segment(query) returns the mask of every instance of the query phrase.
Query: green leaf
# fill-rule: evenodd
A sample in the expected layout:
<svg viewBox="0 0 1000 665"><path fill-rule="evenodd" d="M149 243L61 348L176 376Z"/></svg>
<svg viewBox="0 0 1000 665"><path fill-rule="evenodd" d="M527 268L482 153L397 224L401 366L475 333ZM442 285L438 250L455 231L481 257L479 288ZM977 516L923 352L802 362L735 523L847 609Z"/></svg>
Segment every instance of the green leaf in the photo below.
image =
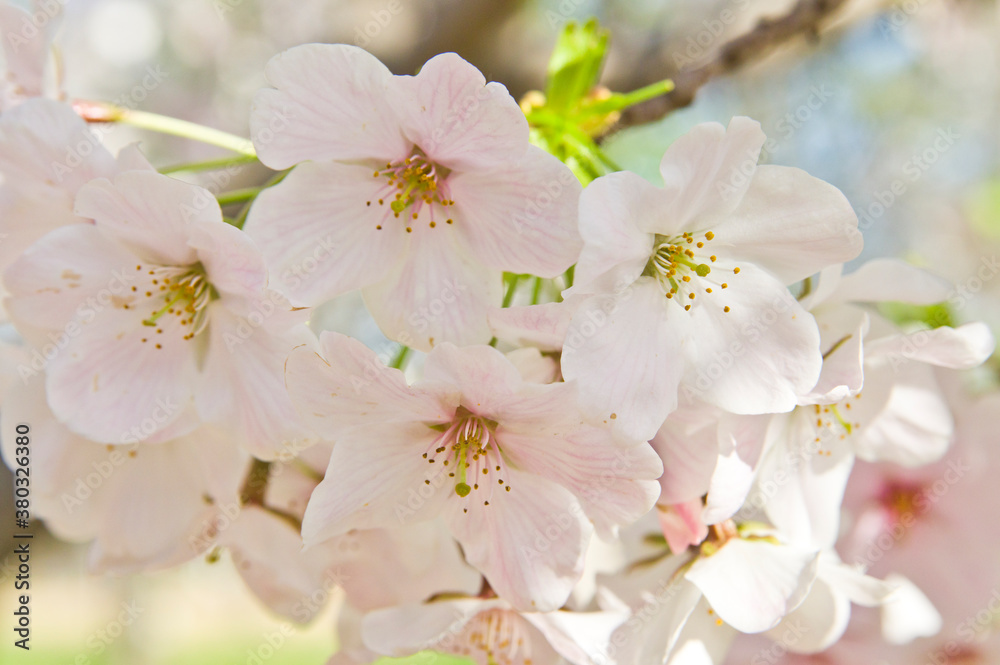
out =
<svg viewBox="0 0 1000 665"><path fill-rule="evenodd" d="M920 323L932 328L936 328L944 326L954 327L954 320L946 304L942 303L924 306L895 302L880 303L879 310L884 316L898 325L902 326L915 323Z"/></svg>
<svg viewBox="0 0 1000 665"><path fill-rule="evenodd" d="M572 110L598 83L607 49L609 32L601 29L595 20L591 19L582 25L573 22L567 23L557 41L548 65L548 80L546 90L547 107L556 110Z"/></svg>

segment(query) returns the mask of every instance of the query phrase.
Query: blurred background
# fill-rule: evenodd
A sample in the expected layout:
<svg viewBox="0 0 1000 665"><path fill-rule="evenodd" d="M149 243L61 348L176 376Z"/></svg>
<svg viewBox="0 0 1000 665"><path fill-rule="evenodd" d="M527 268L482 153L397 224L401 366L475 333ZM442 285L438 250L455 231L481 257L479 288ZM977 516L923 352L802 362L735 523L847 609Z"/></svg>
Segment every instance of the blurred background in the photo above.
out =
<svg viewBox="0 0 1000 665"><path fill-rule="evenodd" d="M1000 331L996 255L1000 241L1000 75L1000 7L988 0L847 1L817 32L803 35L702 86L693 103L658 121L612 134L603 145L616 163L654 179L664 148L697 122L747 115L759 120L771 139L763 161L799 167L841 188L858 213L867 244L860 260L899 255L942 274L966 289L952 307L957 322L981 319ZM411 73L435 53L456 51L518 97L543 85L547 57L564 22L595 17L611 32L611 51L603 84L619 92L693 70L712 60L729 40L750 31L764 17L783 16L797 3L783 0L67 0L56 43L62 53L66 88L71 97L106 101L183 118L246 136L251 97L264 83L263 66L283 49L307 42L349 42L370 50L398 74ZM57 542L36 523L32 574L33 650L27 655L11 648L9 612L13 606L10 534L0 545L0 593L4 597L0 663L164 665L168 663L322 663L333 652L337 597L308 627L292 626L270 614L245 588L225 556L214 564L199 560L172 571L121 580L88 576L84 547ZM137 140L157 167L218 156L218 149L120 126L103 134L112 151ZM328 314L342 324L371 330L355 301L345 301ZM0 489L5 516L12 513L10 474L3 468ZM231 187L259 184L266 171L246 168ZM135 617L126 625L121 618L130 606Z"/></svg>

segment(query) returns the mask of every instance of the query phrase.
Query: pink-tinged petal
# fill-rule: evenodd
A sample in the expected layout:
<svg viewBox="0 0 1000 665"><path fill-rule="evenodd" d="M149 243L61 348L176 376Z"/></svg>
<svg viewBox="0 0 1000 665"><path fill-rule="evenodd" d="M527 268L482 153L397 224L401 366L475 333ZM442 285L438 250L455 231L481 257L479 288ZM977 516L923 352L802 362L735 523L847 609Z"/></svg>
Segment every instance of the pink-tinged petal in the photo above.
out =
<svg viewBox="0 0 1000 665"><path fill-rule="evenodd" d="M713 407L702 406L682 408L670 415L650 442L663 461L664 473L660 478L661 492L659 503L664 504L681 504L701 497L707 493L719 454L717 424L721 413Z"/></svg>
<svg viewBox="0 0 1000 665"><path fill-rule="evenodd" d="M384 334L390 339L423 351L428 351L437 344L448 341L460 345L484 344L493 337L487 322L487 313L491 307L499 306L502 299L502 279L500 271L488 268L462 247L444 229L415 228L407 258L389 267L385 279L362 290L368 309Z"/></svg>
<svg viewBox="0 0 1000 665"><path fill-rule="evenodd" d="M241 296L253 298L260 297L268 283L268 273L261 252L250 238L244 233L231 225L221 222L193 225L190 230L190 238L188 243L197 253L198 260L204 268L207 279L220 294Z"/></svg>
<svg viewBox="0 0 1000 665"><path fill-rule="evenodd" d="M738 208L714 230L719 243L731 245L726 251L728 255L742 261L755 263L776 275L787 285L805 278L832 264L845 262L859 255L863 244L857 218L848 200L837 188L798 169L779 166L761 166L756 171L750 186Z"/></svg>
<svg viewBox="0 0 1000 665"><path fill-rule="evenodd" d="M902 645L921 637L928 637L938 634L941 630L943 623L942 617L929 598L911 581L902 575L891 574L886 577L886 582L898 587L882 607L881 616L881 631L883 639L892 645Z"/></svg>
<svg viewBox="0 0 1000 665"><path fill-rule="evenodd" d="M38 97L44 93L45 83L45 69L50 57L50 41L54 26L48 25L51 19L58 15L49 14L52 10L45 6L41 28L31 14L14 5L3 3L0 7L0 30L4 36L2 43L7 78L11 84L11 91L15 97ZM0 108L5 114L11 111L2 108L3 99L0 98ZM62 7L57 5L56 12L60 12Z"/></svg>
<svg viewBox="0 0 1000 665"><path fill-rule="evenodd" d="M303 552L301 538L296 528L288 521L259 507L251 505L243 508L236 519L219 535L218 544L228 548L235 568L246 585L271 610L289 619L304 623L313 618L323 607L314 599L329 597L337 585L337 574L327 571L329 561L328 552L316 548Z"/></svg>
<svg viewBox="0 0 1000 665"><path fill-rule="evenodd" d="M141 150L138 143L132 143L127 145L119 151L116 159L116 163L118 171L140 170L153 172L157 171L156 167L152 165Z"/></svg>
<svg viewBox="0 0 1000 665"><path fill-rule="evenodd" d="M895 585L865 574L859 569L853 566L842 563L832 550L821 554L818 572L819 578L827 583L838 592L844 594L852 603L867 607L877 607L886 602L896 590Z"/></svg>
<svg viewBox="0 0 1000 665"><path fill-rule="evenodd" d="M79 215L94 219L100 229L129 247L147 261L164 265L181 266L193 264L197 259L197 254L188 244L190 225L222 223L221 211L215 198L208 190L154 172L140 171L128 171L115 177L114 182L104 179L98 179L82 187L77 195L75 212Z"/></svg>
<svg viewBox="0 0 1000 665"><path fill-rule="evenodd" d="M447 508L446 517L469 562L483 573L496 593L521 611L554 611L564 604L583 571L583 558L592 530L578 502L568 490L542 477L508 468L505 479L511 488L511 492L493 492L488 506L476 491L466 500L451 501Z"/></svg>
<svg viewBox="0 0 1000 665"><path fill-rule="evenodd" d="M272 286L285 292L296 304L316 306L339 294L369 285L384 277L401 259L408 240L404 227L406 222L393 216L386 198L379 204L383 182L373 178L371 168L357 165L307 163L295 168L280 184L261 193L253 204L245 226L246 233L255 241L263 253L271 273Z"/></svg>
<svg viewBox="0 0 1000 665"><path fill-rule="evenodd" d="M408 156L411 144L403 135L393 104L399 85L387 68L373 56L362 49L347 45L307 44L284 51L271 59L264 70L267 80L275 89L262 89L255 95L250 120L251 135L258 155L267 166L280 170L308 160L373 160L378 163L396 160Z"/></svg>
<svg viewBox="0 0 1000 665"><path fill-rule="evenodd" d="M564 658L575 665L602 665L606 662L605 657L614 630L628 619L628 614L624 612L577 612L560 611L548 613L524 613L523 618L530 623L544 636L546 641Z"/></svg>
<svg viewBox="0 0 1000 665"><path fill-rule="evenodd" d="M702 517L707 524L717 524L733 516L744 504L753 481L763 450L767 444L769 429L773 418L769 415L740 416L727 414L719 419L718 440L719 457L710 481Z"/></svg>
<svg viewBox="0 0 1000 665"><path fill-rule="evenodd" d="M560 302L502 308L494 308L489 311L488 318L491 327L498 338L520 346L532 346L544 351L560 351L573 315L586 296L572 296Z"/></svg>
<svg viewBox="0 0 1000 665"><path fill-rule="evenodd" d="M79 326L92 320L108 307L116 310L133 301L130 287L137 281L135 268L137 261L135 255L90 224L76 224L54 230L24 252L23 256L10 266L4 274L4 283L12 297L5 303L9 313L20 326L24 324L43 329L64 330L74 335L79 333ZM79 318L75 331L70 331L69 323Z"/></svg>
<svg viewBox="0 0 1000 665"><path fill-rule="evenodd" d="M353 428L339 435L323 481L314 490L304 516L302 529L303 541L309 546L354 529L390 528L431 519L439 514L447 499L456 496L447 476L447 468L440 463L431 464L421 456L432 447L439 434L421 422L379 422L360 428Z"/></svg>
<svg viewBox="0 0 1000 665"><path fill-rule="evenodd" d="M684 394L692 393L732 413L753 414L790 411L796 404L800 395L806 393L815 385L821 370L820 336L815 321L774 277L751 265L744 265L738 275L733 275L726 289L703 295L685 318L676 304L671 314L687 327L685 353L689 363L684 379ZM731 311L725 313L724 306L730 306Z"/></svg>
<svg viewBox="0 0 1000 665"><path fill-rule="evenodd" d="M850 274L844 275L831 296L831 300L842 302L882 302L891 301L908 303L918 305L929 305L942 302L947 299L953 287L949 281L926 270L910 265L899 259L887 258L870 260Z"/></svg>
<svg viewBox="0 0 1000 665"><path fill-rule="evenodd" d="M652 663L664 663L676 645L684 628L702 597L701 591L689 581L682 578L671 584L666 583L671 578L667 575L652 582L660 584L646 605L638 605L636 616L646 616L646 621L628 621L614 632L611 643L621 646L615 655L618 665L648 665Z"/></svg>
<svg viewBox="0 0 1000 665"><path fill-rule="evenodd" d="M458 347L450 343L445 343L436 347L427 356L424 369L424 381L432 383L439 382L456 388L462 396L462 404L475 413L494 418L499 417L498 408L522 387L523 381L516 367L499 351L489 346Z"/></svg>
<svg viewBox="0 0 1000 665"><path fill-rule="evenodd" d="M8 184L33 182L44 186L50 196L62 197L75 194L82 185L95 178L110 177L117 171L114 158L82 119L66 104L45 99L31 99L9 110L5 110L0 118L0 172Z"/></svg>
<svg viewBox="0 0 1000 665"><path fill-rule="evenodd" d="M596 296L586 301L575 314L568 331L562 357L563 374L567 381L577 380L583 407L597 418L613 418L629 439L650 440L666 418L677 406L677 389L683 370L683 361L678 352L680 345L677 332L667 319L664 294L652 279L642 280L617 296Z"/></svg>
<svg viewBox="0 0 1000 665"><path fill-rule="evenodd" d="M372 422L413 421L432 423L450 422L459 403L458 392L410 388L401 371L386 367L376 354L358 341L341 334L327 331L320 338L321 354L309 346L300 346L290 352L285 367L285 380L291 399L302 419L318 434L328 440L336 440L348 428L367 425Z"/></svg>
<svg viewBox="0 0 1000 665"><path fill-rule="evenodd" d="M855 449L859 457L867 461L887 461L906 466L915 467L936 461L946 452L954 429L954 421L930 367L917 363L907 363L894 370L887 367L869 368L866 373L864 390L851 411L860 423L860 432L855 439Z"/></svg>
<svg viewBox="0 0 1000 665"><path fill-rule="evenodd" d="M71 429L93 440L108 443L124 443L141 440L170 431L176 436L193 429L198 421L189 418L198 371L192 346L201 340L183 339L189 330L180 324L179 317L165 316L154 326L142 325L143 314L138 311L116 309L100 311L91 321L82 324L78 336L71 338L63 351L54 357L48 365L47 396L54 414Z"/></svg>
<svg viewBox="0 0 1000 665"><path fill-rule="evenodd" d="M585 189L580 198L580 215L579 226L584 246L574 273L575 286L566 293L583 294L607 292L617 293L635 281L642 273L653 251L654 241L653 232L640 228L636 221L660 210L662 193L639 176L627 171L614 173L598 178Z"/></svg>
<svg viewBox="0 0 1000 665"><path fill-rule="evenodd" d="M561 380L561 372L558 360L550 355L543 355L539 349L532 347L522 347L509 352L505 356L517 369L523 380L530 383L548 384Z"/></svg>
<svg viewBox="0 0 1000 665"><path fill-rule="evenodd" d="M617 527L635 522L652 508L659 494L657 479L663 471L662 463L654 450L645 443L634 444L617 439L610 427L589 425L577 406L574 386L562 383L543 386L534 386L503 406L496 436L503 453L513 466L540 475L569 489L577 498L602 538L611 539L616 533Z"/></svg>
<svg viewBox="0 0 1000 665"><path fill-rule="evenodd" d="M661 160L660 171L664 181L664 199L670 203L657 212L656 222L644 226L645 230L666 235L675 235L682 231L708 230L734 210L741 201L750 183L762 147L766 138L757 122L745 117L734 117L726 129L717 123L704 123L697 126L671 144Z"/></svg>
<svg viewBox="0 0 1000 665"><path fill-rule="evenodd" d="M677 636L676 642L665 665L717 665L724 662L730 652L732 641L740 634L720 620L703 596L694 608L683 628Z"/></svg>
<svg viewBox="0 0 1000 665"><path fill-rule="evenodd" d="M476 595L482 586L482 575L466 563L458 546L442 518L430 521L404 525L392 528L351 532L333 540L323 550L322 555L333 568L350 604L363 611L422 601L441 593Z"/></svg>
<svg viewBox="0 0 1000 665"><path fill-rule="evenodd" d="M708 526L701 520L702 502L699 498L687 502L657 507L657 514L663 534L672 553L679 554L684 552L688 547L700 544L708 536Z"/></svg>
<svg viewBox="0 0 1000 665"><path fill-rule="evenodd" d="M895 370L902 365L914 361L952 369L970 369L983 363L995 350L995 340L988 326L981 322L972 322L956 328L944 327L907 334L899 334L866 343L866 360L872 363L887 364Z"/></svg>
<svg viewBox="0 0 1000 665"><path fill-rule="evenodd" d="M528 124L517 103L502 84L494 82L488 83L477 68L454 53L443 53L427 61L416 76L397 78L400 94L394 98L397 114L407 137L425 152L433 162L457 171L491 169L520 156L528 146Z"/></svg>
<svg viewBox="0 0 1000 665"><path fill-rule="evenodd" d="M45 520L46 528L63 541L83 542L96 537L105 511L112 498L108 492L99 490L127 459L127 447L114 446L110 451L106 445L93 443L75 434L56 421L46 403L44 374L35 374L23 385L18 381L4 396L1 420L3 458L9 468L15 468L15 460L23 456L17 454L18 424L30 424L31 506L33 515Z"/></svg>
<svg viewBox="0 0 1000 665"><path fill-rule="evenodd" d="M721 619L741 632L756 633L771 629L804 600L816 577L818 563L817 552L763 541L735 538L730 540L711 556L698 559L686 574L686 578L697 586Z"/></svg>
<svg viewBox="0 0 1000 665"><path fill-rule="evenodd" d="M817 653L826 649L841 638L847 627L851 614L850 602L846 595L825 581L821 574L800 606L792 611L776 626L765 633L777 643L783 645L792 653L805 654Z"/></svg>
<svg viewBox="0 0 1000 665"><path fill-rule="evenodd" d="M240 312L228 307L225 299L211 303L208 310L209 323L206 332L209 338L196 399L199 413L204 420L230 428L237 433L245 449L261 459L274 459L289 442L309 438L310 434L298 417L285 385L285 361L290 351L298 346L315 349L317 345L314 335L303 322L296 325L294 313L288 312L288 304L275 293L273 299L261 299L250 304L249 311Z"/></svg>
<svg viewBox="0 0 1000 665"><path fill-rule="evenodd" d="M103 518L100 534L90 554L90 566L97 572L112 572L123 574L169 567L194 557L208 549L220 524L229 524L239 512L239 486L246 468L247 457L239 452L227 433L214 429L202 428L188 436L158 445L140 446L112 478L113 486L107 489L115 496Z"/></svg>
<svg viewBox="0 0 1000 665"><path fill-rule="evenodd" d="M854 306L825 306L815 313L821 337L820 345L824 355L821 373L816 385L799 400L803 404L825 404L836 403L861 390L864 378L865 349L863 341L869 329L869 318L866 312Z"/></svg>
<svg viewBox="0 0 1000 665"><path fill-rule="evenodd" d="M776 445L771 448L762 463L757 480L760 495L767 498L763 507L770 521L791 542L818 549L833 547L839 533L842 501L847 481L854 464L854 456L850 447L840 442L823 441L815 423L816 415L811 407L800 407L787 417L782 417L784 428Z"/></svg>
<svg viewBox="0 0 1000 665"><path fill-rule="evenodd" d="M366 645L377 652L389 656L406 656L430 648L450 635L453 640L464 631L465 626L479 613L493 609L506 609L506 603L498 599L488 601L472 598L412 604L372 611L365 616L362 625L362 637Z"/></svg>
<svg viewBox="0 0 1000 665"><path fill-rule="evenodd" d="M454 232L459 235L463 244L485 264L497 269L517 273L527 273L549 278L557 277L577 261L582 245L577 226L577 207L581 189L579 182L569 169L554 157L534 146L530 146L522 159L506 163L494 170L456 173L447 179L449 195L456 205L447 209L449 215L454 218Z"/></svg>

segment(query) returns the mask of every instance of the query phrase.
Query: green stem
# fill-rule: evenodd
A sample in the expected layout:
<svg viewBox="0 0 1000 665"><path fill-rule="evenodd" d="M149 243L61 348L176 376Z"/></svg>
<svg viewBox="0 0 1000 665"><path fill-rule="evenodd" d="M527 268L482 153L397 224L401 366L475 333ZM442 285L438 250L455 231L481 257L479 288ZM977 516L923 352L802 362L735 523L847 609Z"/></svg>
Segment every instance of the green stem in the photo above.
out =
<svg viewBox="0 0 1000 665"><path fill-rule="evenodd" d="M216 196L220 206L225 206L253 199L258 195L262 188L258 187L239 189L223 193Z"/></svg>
<svg viewBox="0 0 1000 665"><path fill-rule="evenodd" d="M651 84L627 93L615 93L611 97L584 106L582 114L596 114L600 115L621 110L637 104L671 92L675 87L672 80L668 79Z"/></svg>
<svg viewBox="0 0 1000 665"><path fill-rule="evenodd" d="M507 290L504 295L501 306L503 308L509 307L512 301L521 275L515 274L510 277L509 282L510 282Z"/></svg>
<svg viewBox="0 0 1000 665"><path fill-rule="evenodd" d="M535 276L534 281L531 303L533 305L538 304L540 298L542 283L542 278Z"/></svg>
<svg viewBox="0 0 1000 665"><path fill-rule="evenodd" d="M236 157L229 157L174 165L168 167L159 169L161 174L168 174L180 172L199 172L223 169L232 166L248 164L258 161L256 156L244 155Z"/></svg>
<svg viewBox="0 0 1000 665"><path fill-rule="evenodd" d="M256 199L256 195L247 201L239 213L236 218L236 224L237 228L242 228L253 204ZM278 173L266 182L259 190L262 191L279 183L288 175L289 169Z"/></svg>
<svg viewBox="0 0 1000 665"><path fill-rule="evenodd" d="M255 157L256 153L250 140L219 130L179 119L143 111L115 107L108 105L109 120L144 129L181 137L224 148L249 157Z"/></svg>
<svg viewBox="0 0 1000 665"><path fill-rule="evenodd" d="M396 369L402 369L411 349L407 346L401 346L395 357L390 364L390 367Z"/></svg>

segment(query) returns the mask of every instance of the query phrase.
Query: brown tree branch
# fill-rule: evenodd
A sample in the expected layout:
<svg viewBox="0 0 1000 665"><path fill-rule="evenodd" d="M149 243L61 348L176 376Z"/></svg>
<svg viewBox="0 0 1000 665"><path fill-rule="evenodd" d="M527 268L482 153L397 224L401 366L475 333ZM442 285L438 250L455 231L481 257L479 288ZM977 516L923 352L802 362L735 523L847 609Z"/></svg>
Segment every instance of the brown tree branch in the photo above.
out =
<svg viewBox="0 0 1000 665"><path fill-rule="evenodd" d="M698 68L677 73L673 78L675 87L672 92L635 106L624 111L619 121L605 136L625 128L658 120L674 110L690 105L699 89L710 80L730 73L749 62L760 59L776 47L801 35L814 39L818 37L821 25L826 19L840 8L848 0L799 0L786 15L776 18L764 18L749 32L725 44L711 61Z"/></svg>

